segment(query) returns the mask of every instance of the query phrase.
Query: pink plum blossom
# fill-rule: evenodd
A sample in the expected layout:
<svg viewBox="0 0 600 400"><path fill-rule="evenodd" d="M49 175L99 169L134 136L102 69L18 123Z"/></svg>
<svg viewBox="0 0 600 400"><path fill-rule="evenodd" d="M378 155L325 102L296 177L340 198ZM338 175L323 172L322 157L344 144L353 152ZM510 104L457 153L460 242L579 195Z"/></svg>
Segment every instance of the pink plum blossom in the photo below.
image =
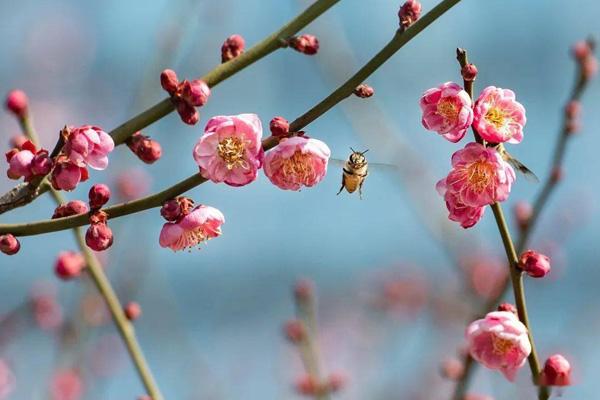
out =
<svg viewBox="0 0 600 400"><path fill-rule="evenodd" d="M312 187L321 181L326 174L328 162L331 152L327 145L323 142L317 139L300 136L282 139L278 145L266 155L265 160L264 171L266 175L273 184L284 190L300 190L302 186Z"/></svg>
<svg viewBox="0 0 600 400"><path fill-rule="evenodd" d="M7 171L7 176L11 179L19 179L23 176L27 180L31 178L32 174L31 169L31 165L34 158L34 153L28 150L19 150L21 151L11 152L7 153L7 158L11 158L7 161L9 162L9 167Z"/></svg>
<svg viewBox="0 0 600 400"><path fill-rule="evenodd" d="M88 166L97 170L104 170L108 165L108 155L114 148L114 142L111 136L98 127L89 125L86 125L68 129L68 137L66 138L65 153L69 159L76 165L80 167L84 167Z"/></svg>
<svg viewBox="0 0 600 400"><path fill-rule="evenodd" d="M508 198L512 184L516 178L513 168L506 162L502 158L494 148L487 148L480 144L475 142L466 144L464 149L459 150L452 155L452 169L446 178L438 183L438 189L445 189L444 197L447 201L451 198L454 203L471 207L479 207L503 201Z"/></svg>
<svg viewBox="0 0 600 400"><path fill-rule="evenodd" d="M520 103L516 101L515 93L508 89L503 89L492 86L488 86L481 93L475 104L473 125L478 134L485 140L492 143L499 143L506 142L514 144L521 143L523 136L523 128L526 122L525 108Z"/></svg>
<svg viewBox="0 0 600 400"><path fill-rule="evenodd" d="M159 242L160 246L170 248L174 251L182 250L196 246L211 239L221 235L221 226L225 221L224 215L217 209L209 206L199 205L176 222L168 222L164 224L160 233Z"/></svg>
<svg viewBox="0 0 600 400"><path fill-rule="evenodd" d="M422 124L427 129L438 133L451 142L457 142L463 138L466 132L473 122L473 116L472 101L468 93L457 84L452 82L446 82L438 87L427 90L422 96L420 100L420 105L422 112Z"/></svg>
<svg viewBox="0 0 600 400"><path fill-rule="evenodd" d="M444 178L437 183L436 188L439 194L444 197L449 214L448 218L452 221L459 222L461 226L466 229L473 226L483 217L485 210L485 206L478 206L474 207L465 205L459 198L458 194L447 191L447 178Z"/></svg>
<svg viewBox="0 0 600 400"><path fill-rule="evenodd" d="M89 176L87 168L79 166L63 156L64 157L57 162L55 167L52 171L51 178L51 182L54 189L69 191L74 190L79 183L87 180Z"/></svg>
<svg viewBox="0 0 600 400"><path fill-rule="evenodd" d="M466 331L470 354L476 360L488 368L501 371L508 380L513 381L519 368L524 365L531 351L531 346L528 336L528 330L513 313L505 311L495 311L489 313L482 319L471 322Z"/></svg>
<svg viewBox="0 0 600 400"><path fill-rule="evenodd" d="M242 186L250 183L256 179L258 170L262 165L264 154L261 143L262 133L261 121L256 114L242 114L234 116L217 116L210 119L207 124L204 135L199 140L194 148L193 157L200 168L200 172L202 176L216 183L223 182L231 186Z"/></svg>

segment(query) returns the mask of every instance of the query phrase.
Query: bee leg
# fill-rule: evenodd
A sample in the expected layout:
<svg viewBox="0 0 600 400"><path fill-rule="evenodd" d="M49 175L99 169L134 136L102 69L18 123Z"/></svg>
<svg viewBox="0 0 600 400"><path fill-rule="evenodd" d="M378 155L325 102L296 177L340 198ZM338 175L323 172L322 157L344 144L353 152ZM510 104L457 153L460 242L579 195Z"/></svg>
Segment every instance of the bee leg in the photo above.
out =
<svg viewBox="0 0 600 400"><path fill-rule="evenodd" d="M342 183L341 187L337 193L338 196L340 193L341 193L345 186L343 182Z"/></svg>
<svg viewBox="0 0 600 400"><path fill-rule="evenodd" d="M362 194L362 186L364 182L364 181L365 180L361 181L358 188L359 194L359 199L361 200L363 199Z"/></svg>

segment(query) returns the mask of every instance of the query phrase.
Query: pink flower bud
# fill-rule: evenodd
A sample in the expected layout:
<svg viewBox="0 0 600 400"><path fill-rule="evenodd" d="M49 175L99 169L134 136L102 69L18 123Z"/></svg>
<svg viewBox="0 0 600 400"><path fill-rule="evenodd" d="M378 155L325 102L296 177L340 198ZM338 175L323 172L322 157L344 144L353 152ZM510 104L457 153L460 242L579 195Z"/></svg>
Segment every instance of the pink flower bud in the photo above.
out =
<svg viewBox="0 0 600 400"><path fill-rule="evenodd" d="M183 122L189 125L194 125L198 122L199 118L199 114L197 110L192 106L185 102L180 100L176 102L176 109L181 118Z"/></svg>
<svg viewBox="0 0 600 400"><path fill-rule="evenodd" d="M130 321L134 321L140 317L142 312L141 307L138 303L134 302L130 302L124 307L124 312L126 316Z"/></svg>
<svg viewBox="0 0 600 400"><path fill-rule="evenodd" d="M11 179L19 179L22 177L28 180L32 177L31 169L31 165L35 155L29 150L14 151L14 149L6 153L6 157L9 162L9 167L7 171L7 176Z"/></svg>
<svg viewBox="0 0 600 400"><path fill-rule="evenodd" d="M162 149L160 145L157 141L153 140L146 136L141 134L141 132L135 132L131 137L127 139L126 144L137 157L142 161L147 164L151 164L158 160L162 155Z"/></svg>
<svg viewBox="0 0 600 400"><path fill-rule="evenodd" d="M57 260L55 264L55 272L58 277L64 280L68 280L79 276L82 270L85 266L85 260L83 256L79 253L71 251L68 251L59 253Z"/></svg>
<svg viewBox="0 0 600 400"><path fill-rule="evenodd" d="M70 191L75 189L79 182L87 180L88 176L88 170L84 167L80 167L67 159L63 159L57 163L54 169L52 170L51 181L53 188L57 190L61 190Z"/></svg>
<svg viewBox="0 0 600 400"><path fill-rule="evenodd" d="M101 208L103 206L109 201L111 193L107 185L103 184L94 184L90 189L88 194L89 198L89 204L91 209L94 210Z"/></svg>
<svg viewBox="0 0 600 400"><path fill-rule="evenodd" d="M519 261L519 268L526 272L530 276L535 278L539 278L543 277L549 273L551 268L550 263L549 257L539 253L532 250L528 250L521 254Z"/></svg>
<svg viewBox="0 0 600 400"><path fill-rule="evenodd" d="M370 86L366 84L363 83L356 88L355 89L353 93L358 97L363 98L368 98L374 95L374 89Z"/></svg>
<svg viewBox="0 0 600 400"><path fill-rule="evenodd" d="M207 101L209 97L211 92L209 86L202 80L193 80L191 81L185 80L180 84L180 88L177 90L181 92L181 98L191 106L203 106Z"/></svg>
<svg viewBox="0 0 600 400"><path fill-rule="evenodd" d="M241 55L244 51L245 45L245 40L241 35L235 34L227 38L223 44L221 48L221 57L223 63L228 61Z"/></svg>
<svg viewBox="0 0 600 400"><path fill-rule="evenodd" d="M28 98L26 94L21 90L12 90L7 94L5 105L7 110L13 113L17 118L22 118L26 115L28 108Z"/></svg>
<svg viewBox="0 0 600 400"><path fill-rule="evenodd" d="M284 117L277 116L272 119L269 126L272 135L280 138L288 136L289 132L289 123Z"/></svg>
<svg viewBox="0 0 600 400"><path fill-rule="evenodd" d="M497 311L507 311L512 313L516 315L518 314L517 311L516 307L513 304L509 303L502 303L497 307Z"/></svg>
<svg viewBox="0 0 600 400"><path fill-rule="evenodd" d="M490 396L478 394L470 393L469 393L465 395L463 400L494 400L494 398Z"/></svg>
<svg viewBox="0 0 600 400"><path fill-rule="evenodd" d="M582 74L585 79L590 79L595 75L597 74L598 70L598 62L596 58L592 56L589 56L582 64Z"/></svg>
<svg viewBox="0 0 600 400"><path fill-rule="evenodd" d="M514 216L517 224L521 230L525 230L528 225L533 212L533 208L532 208L531 204L525 201L520 201L515 204L514 209Z"/></svg>
<svg viewBox="0 0 600 400"><path fill-rule="evenodd" d="M343 373L339 372L334 372L329 375L329 376L327 380L327 388L326 388L328 392L334 392L338 391L344 387L347 381L346 377Z"/></svg>
<svg viewBox="0 0 600 400"><path fill-rule="evenodd" d="M565 110L565 114L568 119L576 119L580 116L581 112L581 104L580 102L576 100L572 100L566 105Z"/></svg>
<svg viewBox="0 0 600 400"><path fill-rule="evenodd" d="M306 279L302 279L297 281L294 287L294 294L297 301L302 301L304 302L310 300L314 295L314 285L312 281Z"/></svg>
<svg viewBox="0 0 600 400"><path fill-rule="evenodd" d="M569 362L561 354L555 354L547 359L541 376L542 384L549 386L569 386L571 383L571 367Z"/></svg>
<svg viewBox="0 0 600 400"><path fill-rule="evenodd" d="M173 95L177 89L178 85L178 79L176 74L173 70L169 69L165 69L161 74L160 79L162 88L170 94Z"/></svg>
<svg viewBox="0 0 600 400"><path fill-rule="evenodd" d="M7 255L13 255L17 253L20 249L20 244L16 237L11 234L0 235L0 251Z"/></svg>
<svg viewBox="0 0 600 400"><path fill-rule="evenodd" d="M473 81L477 78L478 71L477 67L473 64L470 64L470 63L461 68L461 72L462 78L463 76L464 81Z"/></svg>
<svg viewBox="0 0 600 400"><path fill-rule="evenodd" d="M180 219L183 213L181 208L180 203L177 199L172 199L165 202L162 207L160 211L162 217L166 220L170 222L174 222Z"/></svg>
<svg viewBox="0 0 600 400"><path fill-rule="evenodd" d="M421 5L419 1L413 0L407 0L401 7L398 13L398 15L400 22L400 26L402 30L405 30L413 24L419 19L421 12Z"/></svg>
<svg viewBox="0 0 600 400"><path fill-rule="evenodd" d="M451 358L444 361L441 366L440 370L442 377L446 378L446 379L455 381L460 380L464 373L464 367L463 362L455 358Z"/></svg>
<svg viewBox="0 0 600 400"><path fill-rule="evenodd" d="M64 369L56 372L52 380L50 391L52 400L81 400L84 390L84 384L79 372L75 369Z"/></svg>
<svg viewBox="0 0 600 400"><path fill-rule="evenodd" d="M299 320L291 320L285 323L284 332L287 339L291 342L295 344L302 342L306 336L306 330L303 322Z"/></svg>
<svg viewBox="0 0 600 400"><path fill-rule="evenodd" d="M301 53L308 55L313 55L317 53L319 49L319 42L316 36L309 34L304 34L291 38L289 42L290 47Z"/></svg>
<svg viewBox="0 0 600 400"><path fill-rule="evenodd" d="M312 396L317 395L320 391L320 387L319 383L316 378L310 375L306 374L299 378L296 382L295 386L298 393L302 395L308 396Z"/></svg>
<svg viewBox="0 0 600 400"><path fill-rule="evenodd" d="M53 166L53 160L49 156L47 150L41 150L37 152L32 160L30 167L31 173L34 175L47 175L51 170Z"/></svg>
<svg viewBox="0 0 600 400"><path fill-rule="evenodd" d="M113 235L111 229L106 225L107 214L101 211L94 214L90 217L91 224L86 233L85 239L87 244L92 250L101 251L108 249L113 244Z"/></svg>
<svg viewBox="0 0 600 400"><path fill-rule="evenodd" d="M573 45L572 51L573 55L577 60L582 61L592 55L592 50L587 41L579 41Z"/></svg>
<svg viewBox="0 0 600 400"><path fill-rule="evenodd" d="M62 204L55 209L52 219L65 217L74 215L85 214L89 212L88 205L84 202L80 200L74 200L67 203Z"/></svg>

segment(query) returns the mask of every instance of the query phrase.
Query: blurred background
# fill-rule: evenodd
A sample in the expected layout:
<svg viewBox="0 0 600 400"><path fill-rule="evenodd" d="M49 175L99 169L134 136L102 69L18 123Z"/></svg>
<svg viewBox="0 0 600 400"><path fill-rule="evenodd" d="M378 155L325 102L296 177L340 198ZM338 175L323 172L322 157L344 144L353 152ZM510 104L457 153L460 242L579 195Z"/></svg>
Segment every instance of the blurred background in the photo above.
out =
<svg viewBox="0 0 600 400"><path fill-rule="evenodd" d="M460 81L454 50L463 46L479 69L476 90L489 85L513 89L528 112L524 141L509 150L542 178L546 178L565 103L574 81L575 65L569 53L570 45L590 35L598 36L599 2L580 0L575 7L556 0L540 2L463 0L405 47L367 81L377 92L370 100L350 98L307 127L308 134L328 142L335 158L346 159L350 148L367 149L370 162L399 164L398 171L373 168L364 188L364 198L343 193L336 197L342 170L332 164L323 183L295 193L277 189L262 175L251 185L235 189L225 185L205 184L187 194L196 201L219 208L227 216L223 236L193 251L174 253L157 245L163 220L156 209L110 221L116 244L100 256L122 302L138 301L144 314L136 323L137 333L163 393L169 399L295 399L294 382L304 372L296 351L282 336L282 324L295 314L291 288L299 277L316 282L323 365L327 372L341 371L348 380L335 399L449 399L455 384L438 373L443 360L456 359L470 315L494 290L493 279L504 272L503 249L490 211L476 227L466 231L447 221L444 203L434 190L435 182L448 173L450 155L461 146L447 142L421 127L418 100L423 91L448 80ZM166 97L159 84L159 72L169 67L185 78L199 77L220 63L220 45L233 32L243 35L249 48L309 5L302 0L77 1L73 0L0 2L0 7L0 94L19 87L28 93L37 130L44 147L52 147L63 125L95 124L108 131ZM208 118L219 114L258 113L265 127L276 114L293 120L326 96L385 44L396 31L399 2L344 0L302 32L318 35L322 50L313 58L288 50L280 50L215 87L198 125L190 128L173 113L142 132L161 142L164 157L152 166L143 165L124 145L115 150L108 170L96 172L68 198L85 199L92 183L105 182L113 189L112 203L158 191L197 171L191 152ZM145 392L111 321L87 279L62 282L52 272L58 251L78 249L70 231L21 239L22 251L14 257L0 257L0 358L0 380L15 380L9 399L48 399L57 371L76 371L83 379L80 399L133 399ZM598 240L600 233L598 194L600 99L598 82L593 82L583 100L582 130L569 144L564 178L542 215L530 246L552 255L554 269L547 279L525 282L532 325L541 359L561 351L574 365L575 385L564 390L564 399L588 399L597 397L596 378L600 365L597 338L600 331ZM512 385L496 372L477 369L471 391L500 399L533 397L527 366ZM48 195L31 205L0 216L1 223L47 219L55 208ZM518 200L532 201L540 186L519 178L505 207L507 215ZM3 112L0 116L0 147L7 152L9 138L20 131L15 119ZM3 171L0 175L1 193L14 186ZM422 0L425 13L438 1Z"/></svg>

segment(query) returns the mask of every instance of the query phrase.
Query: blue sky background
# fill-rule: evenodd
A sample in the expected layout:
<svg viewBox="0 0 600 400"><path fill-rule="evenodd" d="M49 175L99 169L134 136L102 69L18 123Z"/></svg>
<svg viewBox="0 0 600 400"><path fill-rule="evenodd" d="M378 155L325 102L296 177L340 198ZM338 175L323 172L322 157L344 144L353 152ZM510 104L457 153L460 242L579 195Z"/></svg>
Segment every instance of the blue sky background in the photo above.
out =
<svg viewBox="0 0 600 400"><path fill-rule="evenodd" d="M454 317L447 311L435 311L436 297L453 299L468 308L460 276L423 220L440 230L458 256L473 253L502 257L503 251L491 212L471 231L439 221L446 211L433 186L448 171L450 154L460 148L421 128L418 99L423 91L444 81L460 79L454 48L465 47L480 70L475 90L491 85L513 89L528 111L524 142L509 150L541 177L546 176L565 101L573 83L575 66L569 55L570 44L591 34L599 37L600 3L583 0L565 7L565 1L462 1L393 57L367 81L377 92L372 100L349 99L307 127L308 133L327 142L336 158L346 158L349 146L369 149L370 161L402 164L416 155L415 169L428 171L415 180L399 179L396 174L374 169L365 186L364 200L345 194L336 197L341 172L333 165L321 185L297 193L278 190L263 176L242 189L207 183L187 194L198 202L217 207L227 216L223 236L190 253L173 253L157 246L162 219L156 209L109 222L117 238L108 255L108 273L125 300L136 299L145 311L137 326L141 343L167 399L297 399L290 385L302 370L293 349L280 337L281 324L294 314L290 288L297 277L314 279L319 289L324 358L327 370L344 369L350 378L348 388L335 397L342 399L446 399L453 386L437 377L438 359L452 355L461 343L467 312ZM111 129L164 97L157 76L169 66L182 77L198 77L218 64L222 40L233 33L242 34L251 46L301 11L308 3L296 0L148 1L0 1L0 94L18 86L29 94L36 124L44 145L51 148L62 125L90 123ZM278 51L216 87L196 127L186 126L173 114L143 131L161 142L164 157L152 166L141 165L124 146L115 150L108 171L96 173L69 198L84 198L92 182L113 182L123 168L141 168L152 176L151 192L163 189L197 170L190 152L210 115L256 112L265 124L276 114L293 120L322 99L385 44L396 30L398 2L342 0L321 19L303 31L319 35L322 50L313 58L288 50ZM600 331L597 246L600 232L598 201L599 83L594 81L585 96L581 133L571 141L566 159L565 178L543 214L532 244L540 249L555 243L554 270L548 279L526 282L532 323L542 358L560 350L573 359L577 384L565 392L565 399L594 399L599 356L595 339ZM1 314L26 301L34 281L55 281L66 314L76 309L84 284L56 282L51 266L59 250L76 248L70 231L22 239L22 250L16 257L0 257ZM48 377L56 362L69 364L76 356L60 357L55 338L32 327L0 350L14 368L18 381L14 399L45 398ZM398 320L369 308L368 299L380 293L375 277L392 273L427 278L430 295L427 308L413 318ZM85 399L132 399L143 392L128 359L124 356L117 374L92 382ZM475 378L473 390L503 399L530 396L526 367L514 386L498 374L480 369ZM0 217L3 223L49 218L55 206L46 196L31 206ZM519 179L506 206L507 211L517 200L532 199L540 186ZM5 113L0 118L1 148L19 126ZM102 335L115 333L110 324L95 330L87 346ZM3 192L14 185L1 173L0 188ZM425 0L424 12L437 3ZM445 314L455 322L440 322Z"/></svg>

